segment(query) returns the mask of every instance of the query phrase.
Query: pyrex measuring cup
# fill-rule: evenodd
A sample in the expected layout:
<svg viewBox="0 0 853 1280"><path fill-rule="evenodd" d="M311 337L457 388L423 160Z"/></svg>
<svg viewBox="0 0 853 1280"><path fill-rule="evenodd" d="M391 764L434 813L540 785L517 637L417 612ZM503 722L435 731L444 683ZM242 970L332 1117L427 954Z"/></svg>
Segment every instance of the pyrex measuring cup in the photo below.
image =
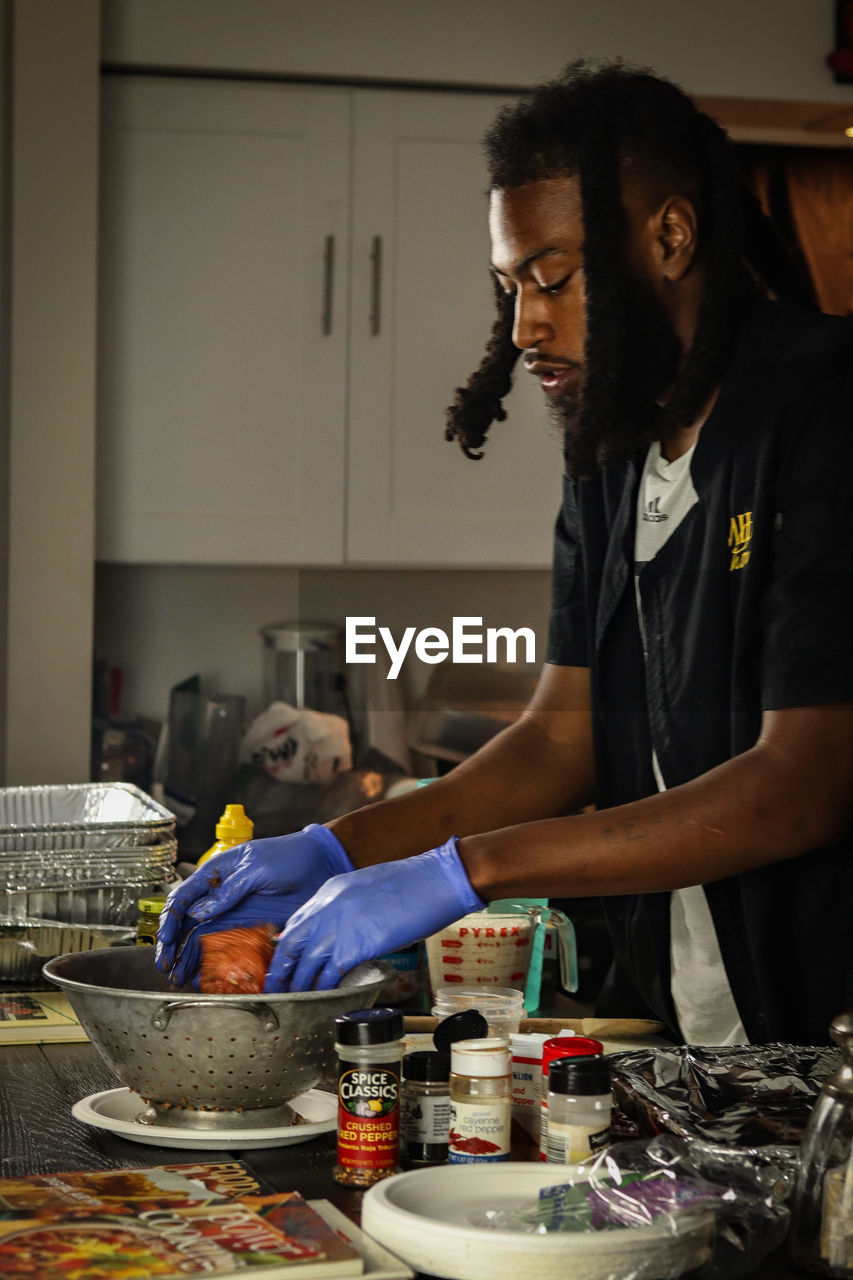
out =
<svg viewBox="0 0 853 1280"><path fill-rule="evenodd" d="M536 930L555 929L561 985L573 992L578 986L576 942L572 923L560 910L545 906L530 906L506 900L492 902L487 910L469 914L426 939L430 983L433 991L449 986L523 988L526 981Z"/></svg>

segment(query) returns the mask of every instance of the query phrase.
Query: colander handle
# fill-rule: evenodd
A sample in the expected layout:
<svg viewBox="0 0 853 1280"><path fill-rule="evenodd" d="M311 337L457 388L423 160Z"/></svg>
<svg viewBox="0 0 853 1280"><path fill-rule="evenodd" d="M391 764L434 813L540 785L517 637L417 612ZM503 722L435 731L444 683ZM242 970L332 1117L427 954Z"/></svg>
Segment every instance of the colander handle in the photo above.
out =
<svg viewBox="0 0 853 1280"><path fill-rule="evenodd" d="M151 1019L151 1026L158 1031L164 1030L174 1014L182 1010L203 1008L222 1010L223 1006L219 1000L196 999L165 1002L157 1008ZM250 1002L245 1004L228 1006L229 1008L248 1013L255 1018L263 1019L263 1031L271 1032L278 1029L279 1023L277 1016L270 1006L261 1002Z"/></svg>

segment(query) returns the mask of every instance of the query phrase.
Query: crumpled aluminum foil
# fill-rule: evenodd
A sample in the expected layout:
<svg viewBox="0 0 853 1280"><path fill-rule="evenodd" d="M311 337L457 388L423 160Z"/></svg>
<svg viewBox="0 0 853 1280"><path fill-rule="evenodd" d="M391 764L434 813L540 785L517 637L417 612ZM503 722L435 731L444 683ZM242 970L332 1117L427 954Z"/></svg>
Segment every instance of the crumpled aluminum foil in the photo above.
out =
<svg viewBox="0 0 853 1280"><path fill-rule="evenodd" d="M613 1097L621 1113L634 1123L642 1137L668 1131L689 1139L700 1139L719 1150L734 1149L754 1156L762 1163L772 1161L789 1168L796 1163L798 1147L822 1084L839 1066L840 1053L837 1048L774 1044L713 1047L691 1046L637 1050L611 1056Z"/></svg>

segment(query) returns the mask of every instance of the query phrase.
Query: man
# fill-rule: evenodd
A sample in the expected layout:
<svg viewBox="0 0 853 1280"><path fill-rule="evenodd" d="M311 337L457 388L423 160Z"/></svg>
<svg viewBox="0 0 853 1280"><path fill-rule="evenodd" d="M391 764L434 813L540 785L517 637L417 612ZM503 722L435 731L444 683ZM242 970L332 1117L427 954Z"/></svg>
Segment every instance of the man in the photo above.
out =
<svg viewBox="0 0 853 1280"><path fill-rule="evenodd" d="M853 462L850 324L779 301L798 286L766 220L737 180L726 136L673 85L617 64L596 69L579 64L500 114L485 142L491 171L490 232L499 313L486 358L450 411L449 433L475 458L508 388L516 355L539 380L565 434L566 480L555 540L553 602L547 660L535 694L522 717L469 760L427 788L283 838L248 845L211 863L174 891L160 930L159 963L169 968L189 923L203 929L263 920L285 925L268 978L268 990L331 986L356 962L403 947L496 897L602 895L617 956L600 1011L659 1016L673 1033L695 1043L826 1040L829 1019L853 1002L851 823L853 812ZM196 965L192 941L180 955L179 978Z"/></svg>

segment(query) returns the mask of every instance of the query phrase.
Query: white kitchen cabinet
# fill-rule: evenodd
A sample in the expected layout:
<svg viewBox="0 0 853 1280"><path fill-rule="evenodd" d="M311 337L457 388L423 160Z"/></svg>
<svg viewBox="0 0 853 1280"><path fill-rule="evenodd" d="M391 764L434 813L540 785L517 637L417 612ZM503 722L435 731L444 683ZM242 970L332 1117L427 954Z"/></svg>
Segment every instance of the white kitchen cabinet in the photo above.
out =
<svg viewBox="0 0 853 1280"><path fill-rule="evenodd" d="M437 565L545 566L550 560L551 532L559 500L562 457L538 384L518 364L515 388L506 401L509 419L492 425L482 460L467 460L457 444L444 441L444 409L482 356L494 317L489 265L487 178L480 141L502 100L470 94L360 92L355 95L352 312L347 555L350 562Z"/></svg>
<svg viewBox="0 0 853 1280"><path fill-rule="evenodd" d="M345 375L349 216L350 96L346 90L162 79L106 78L104 84L99 347L97 554L103 560L135 562L340 564L343 555Z"/></svg>
<svg viewBox="0 0 853 1280"><path fill-rule="evenodd" d="M473 462L444 440L444 407L481 356L492 321L485 169L479 139L501 102L489 96L109 76L104 85L98 470L98 557L110 561L177 563L546 566L561 469L560 449L533 381L522 372L508 403L510 420L493 426L483 461Z"/></svg>

